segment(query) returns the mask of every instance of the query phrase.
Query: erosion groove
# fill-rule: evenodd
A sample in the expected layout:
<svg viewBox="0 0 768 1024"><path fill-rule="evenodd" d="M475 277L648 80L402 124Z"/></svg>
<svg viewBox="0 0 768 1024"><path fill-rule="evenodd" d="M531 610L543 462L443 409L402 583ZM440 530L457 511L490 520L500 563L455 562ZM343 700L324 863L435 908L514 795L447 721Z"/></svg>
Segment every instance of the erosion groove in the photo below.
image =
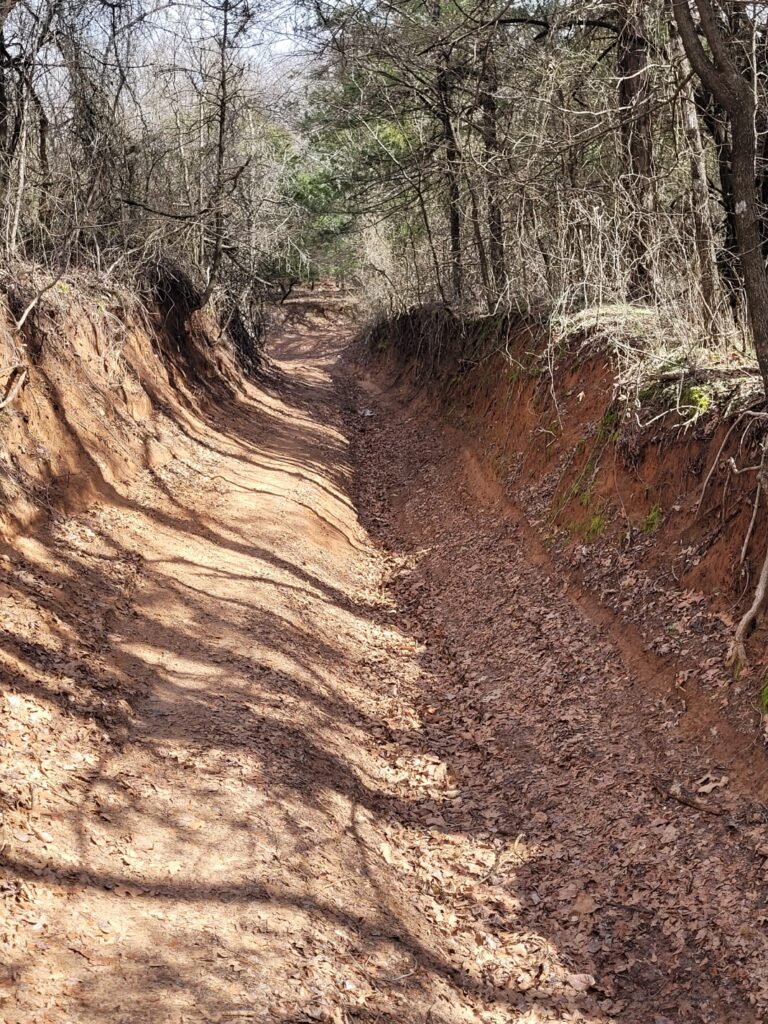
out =
<svg viewBox="0 0 768 1024"><path fill-rule="evenodd" d="M274 371L243 397L222 402L214 423L190 419L175 458L139 478L128 501L102 500L74 516L56 516L2 562L9 688L4 697L2 932L5 952L0 1009L3 1021L129 1024L244 1020L458 1024L483 1021L758 1022L768 1010L763 862L768 853L767 822L743 772L729 781L715 716L698 736L681 727L681 701L646 682L648 666L632 659L529 539L526 529L430 411L348 356L348 338L334 321L316 316L290 321L273 345Z"/></svg>

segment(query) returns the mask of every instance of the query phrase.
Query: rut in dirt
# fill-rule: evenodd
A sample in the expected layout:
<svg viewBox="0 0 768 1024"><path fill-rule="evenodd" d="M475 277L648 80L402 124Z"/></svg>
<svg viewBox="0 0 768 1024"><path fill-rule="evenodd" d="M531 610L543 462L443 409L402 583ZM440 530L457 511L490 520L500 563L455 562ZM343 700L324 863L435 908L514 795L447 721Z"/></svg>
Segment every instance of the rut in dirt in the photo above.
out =
<svg viewBox="0 0 768 1024"><path fill-rule="evenodd" d="M88 565L131 556L136 567L128 600L117 607L98 649L94 693L121 693L131 704L123 725L88 758L76 758L85 718L72 713L71 747L45 769L67 781L44 792L37 830L5 844L5 871L26 886L5 928L14 993L0 1005L9 1024L28 1022L366 1021L396 1024L517 1021L723 1022L763 1020L768 1002L766 909L753 840L765 825L741 804L714 816L670 799L653 785L656 777L694 779L718 770L716 736L693 739L679 728L679 704L643 691L603 627L590 623L546 561L534 559L524 526L484 483L477 467L421 404L354 362L337 327L301 315L275 344L276 374L242 403L223 408L218 427L191 431L183 463L152 475L131 505L94 510L77 523Z"/></svg>

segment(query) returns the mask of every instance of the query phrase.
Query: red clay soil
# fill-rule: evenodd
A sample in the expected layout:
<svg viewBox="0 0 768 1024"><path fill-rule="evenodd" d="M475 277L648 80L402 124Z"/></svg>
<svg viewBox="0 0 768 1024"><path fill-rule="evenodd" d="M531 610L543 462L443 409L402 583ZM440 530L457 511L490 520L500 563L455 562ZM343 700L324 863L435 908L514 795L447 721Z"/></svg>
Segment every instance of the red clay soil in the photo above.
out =
<svg viewBox="0 0 768 1024"><path fill-rule="evenodd" d="M221 405L216 424L190 423L173 460L143 474L127 496L69 517L54 514L37 534L7 550L0 585L4 629L0 799L3 803L0 1019L8 1024L153 1024L232 1021L430 1024L555 1021L660 1024L765 1021L768 1010L768 817L742 757L725 742L714 711L696 729L639 644L627 650L610 619L598 619L545 554L454 432L442 430L429 409L344 356L345 336L333 324L312 316L295 319L274 346L277 367L269 382Z"/></svg>
<svg viewBox="0 0 768 1024"><path fill-rule="evenodd" d="M754 521L756 469L734 475L729 463L742 468L760 462L762 421L737 412L756 401L754 377L725 375L708 395L709 407L692 422L691 411L674 413L678 380L641 389L643 408L623 404L615 365L600 339L572 337L552 368L547 367L549 333L522 321L462 321L428 307L373 326L369 339L373 360L401 390L432 398L441 430L458 428L459 443L472 454L487 485L521 511L535 538L554 558L559 570L581 584L592 614L620 619L630 643L673 664L677 684L693 715L699 704L718 708L749 748L768 742L768 715L763 714L761 694L768 680L768 632L763 618L747 642L748 663L736 676L727 659L738 621L751 605L768 544L768 526L764 498ZM482 341L471 336L483 327Z"/></svg>

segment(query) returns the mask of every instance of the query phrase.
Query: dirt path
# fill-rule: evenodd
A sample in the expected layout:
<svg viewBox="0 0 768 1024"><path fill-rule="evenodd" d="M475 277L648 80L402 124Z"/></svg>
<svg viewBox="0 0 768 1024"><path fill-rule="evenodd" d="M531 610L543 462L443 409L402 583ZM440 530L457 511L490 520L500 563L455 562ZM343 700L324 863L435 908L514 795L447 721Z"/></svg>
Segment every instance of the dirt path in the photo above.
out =
<svg viewBox="0 0 768 1024"><path fill-rule="evenodd" d="M694 797L715 815L660 794L652 779L722 780L716 735L695 743L678 727L679 705L642 689L601 627L592 625L542 558L532 559L523 528L451 437L423 410L343 360L338 333L315 325L286 332L276 349L281 376L240 409L223 412L221 426L188 439L183 458L151 475L133 501L58 524L56 558L29 546L15 568L57 596L65 584L79 605L47 623L65 638L59 644L18 630L5 719L9 737L32 737L45 754L24 769L36 786L6 799L0 932L6 941L0 1020L12 1024L150 1024L251 1020L454 1024L461 1021L706 1022L764 1021L768 1004L766 875L768 834L763 814L725 787ZM63 660L78 633L76 662Z"/></svg>

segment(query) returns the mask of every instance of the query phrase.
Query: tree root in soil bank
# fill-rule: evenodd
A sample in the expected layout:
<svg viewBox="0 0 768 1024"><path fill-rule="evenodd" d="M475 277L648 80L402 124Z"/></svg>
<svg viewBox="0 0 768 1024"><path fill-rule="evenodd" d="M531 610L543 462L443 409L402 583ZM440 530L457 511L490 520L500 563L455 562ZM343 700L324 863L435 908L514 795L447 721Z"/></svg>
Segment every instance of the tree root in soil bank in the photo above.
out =
<svg viewBox="0 0 768 1024"><path fill-rule="evenodd" d="M729 649L727 660L737 675L748 665L746 649L746 640L755 624L758 615L764 603L768 589L768 549L767 547L752 603L739 622ZM747 547L753 531L762 497L768 493L768 482L766 478L768 447L764 438L761 459L758 466L748 468L752 470L757 470L758 476L752 515L743 546L741 558L743 563L746 553ZM747 471L738 469L733 460L729 460L731 471L737 473Z"/></svg>
<svg viewBox="0 0 768 1024"><path fill-rule="evenodd" d="M28 376L28 366L19 364L9 368L13 383L9 387L5 395L0 402L0 410L11 404L20 392Z"/></svg>
<svg viewBox="0 0 768 1024"><path fill-rule="evenodd" d="M737 676L748 666L746 641L755 624L768 592L768 552L767 548L751 605L739 621L725 661ZM757 471L757 480L752 513L741 551L740 562L744 564L749 543L755 528L762 498L768 495L768 437L764 437L761 444L761 458L759 464L740 468L732 456L728 461L728 471L735 475ZM768 421L768 413L746 409L734 422L728 430L704 481L696 512L700 512L709 483L716 470L729 438L739 424L746 418ZM742 437L742 444L747 432L748 426Z"/></svg>

